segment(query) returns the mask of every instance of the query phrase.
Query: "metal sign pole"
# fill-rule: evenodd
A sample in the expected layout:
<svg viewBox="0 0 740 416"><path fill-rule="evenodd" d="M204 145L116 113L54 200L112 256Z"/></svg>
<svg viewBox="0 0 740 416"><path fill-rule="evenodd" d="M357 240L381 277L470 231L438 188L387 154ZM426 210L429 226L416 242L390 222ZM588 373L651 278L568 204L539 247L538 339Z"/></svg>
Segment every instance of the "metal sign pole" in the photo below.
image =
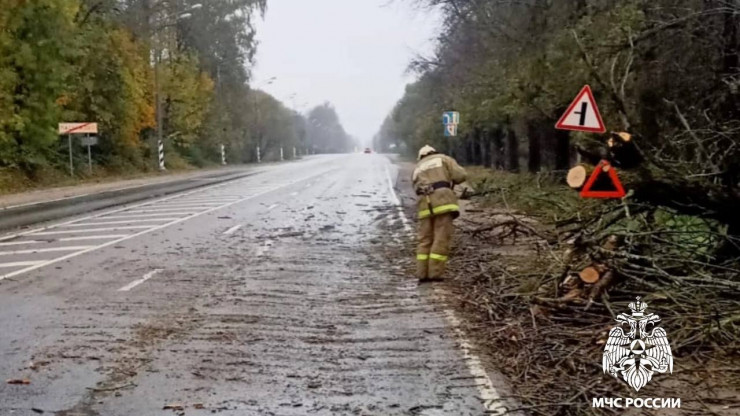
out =
<svg viewBox="0 0 740 416"><path fill-rule="evenodd" d="M72 143L72 134L68 134L68 142L69 156L69 160L70 176L74 176L73 156Z"/></svg>
<svg viewBox="0 0 740 416"><path fill-rule="evenodd" d="M88 153L88 159L89 173L92 174L92 167L91 150L91 146L89 143L87 147Z"/></svg>

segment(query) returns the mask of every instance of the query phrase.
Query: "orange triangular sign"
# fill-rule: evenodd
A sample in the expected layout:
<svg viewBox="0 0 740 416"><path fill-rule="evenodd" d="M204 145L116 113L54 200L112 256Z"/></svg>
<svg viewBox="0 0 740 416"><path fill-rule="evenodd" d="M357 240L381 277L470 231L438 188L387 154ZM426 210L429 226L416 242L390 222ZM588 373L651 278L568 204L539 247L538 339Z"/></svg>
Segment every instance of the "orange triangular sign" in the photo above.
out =
<svg viewBox="0 0 740 416"><path fill-rule="evenodd" d="M596 103L590 85L585 85L563 115L556 125L556 129L598 133L605 133L606 129Z"/></svg>
<svg viewBox="0 0 740 416"><path fill-rule="evenodd" d="M596 167L588 181L587 181L580 194L581 198L623 198L626 194L622 184L618 177L616 169L606 160L602 160ZM602 176L602 173L606 173L606 176Z"/></svg>

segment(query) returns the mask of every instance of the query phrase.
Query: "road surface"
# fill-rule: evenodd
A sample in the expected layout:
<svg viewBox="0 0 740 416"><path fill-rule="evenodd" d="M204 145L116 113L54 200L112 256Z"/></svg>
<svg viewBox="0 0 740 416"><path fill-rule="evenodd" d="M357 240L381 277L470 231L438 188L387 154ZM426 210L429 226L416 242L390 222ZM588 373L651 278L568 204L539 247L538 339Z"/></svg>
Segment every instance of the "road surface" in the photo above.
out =
<svg viewBox="0 0 740 416"><path fill-rule="evenodd" d="M393 256L411 241L389 182L395 179L395 168L384 155L315 156L295 163L275 165L255 175L237 181L61 221L0 238L0 415L155 415L170 414L207 415L482 415L486 410L478 379L470 372L470 358L460 347L459 332L450 327L448 312L422 290ZM27 384L7 384L5 379L31 382Z"/></svg>

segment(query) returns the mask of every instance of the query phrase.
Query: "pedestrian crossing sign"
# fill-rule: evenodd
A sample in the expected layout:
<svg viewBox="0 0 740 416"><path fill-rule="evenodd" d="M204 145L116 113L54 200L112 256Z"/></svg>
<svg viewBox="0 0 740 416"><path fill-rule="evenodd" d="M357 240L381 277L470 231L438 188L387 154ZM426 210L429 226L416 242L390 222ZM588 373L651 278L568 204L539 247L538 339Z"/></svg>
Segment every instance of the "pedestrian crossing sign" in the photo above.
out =
<svg viewBox="0 0 740 416"><path fill-rule="evenodd" d="M445 137L453 137L457 136L458 126L455 124L450 124L445 126Z"/></svg>

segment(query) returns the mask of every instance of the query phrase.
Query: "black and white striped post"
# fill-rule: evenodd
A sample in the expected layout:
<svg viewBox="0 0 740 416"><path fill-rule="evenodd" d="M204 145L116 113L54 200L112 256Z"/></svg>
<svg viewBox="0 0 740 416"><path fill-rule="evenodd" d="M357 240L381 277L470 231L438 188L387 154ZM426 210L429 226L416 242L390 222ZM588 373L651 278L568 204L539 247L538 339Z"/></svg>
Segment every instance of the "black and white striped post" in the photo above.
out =
<svg viewBox="0 0 740 416"><path fill-rule="evenodd" d="M162 171L166 170L164 156L164 145L163 141L159 140L158 141L158 154L159 170Z"/></svg>
<svg viewBox="0 0 740 416"><path fill-rule="evenodd" d="M226 156L225 147L222 143L220 146L221 154L221 163L222 165L226 165L227 164L226 160Z"/></svg>

